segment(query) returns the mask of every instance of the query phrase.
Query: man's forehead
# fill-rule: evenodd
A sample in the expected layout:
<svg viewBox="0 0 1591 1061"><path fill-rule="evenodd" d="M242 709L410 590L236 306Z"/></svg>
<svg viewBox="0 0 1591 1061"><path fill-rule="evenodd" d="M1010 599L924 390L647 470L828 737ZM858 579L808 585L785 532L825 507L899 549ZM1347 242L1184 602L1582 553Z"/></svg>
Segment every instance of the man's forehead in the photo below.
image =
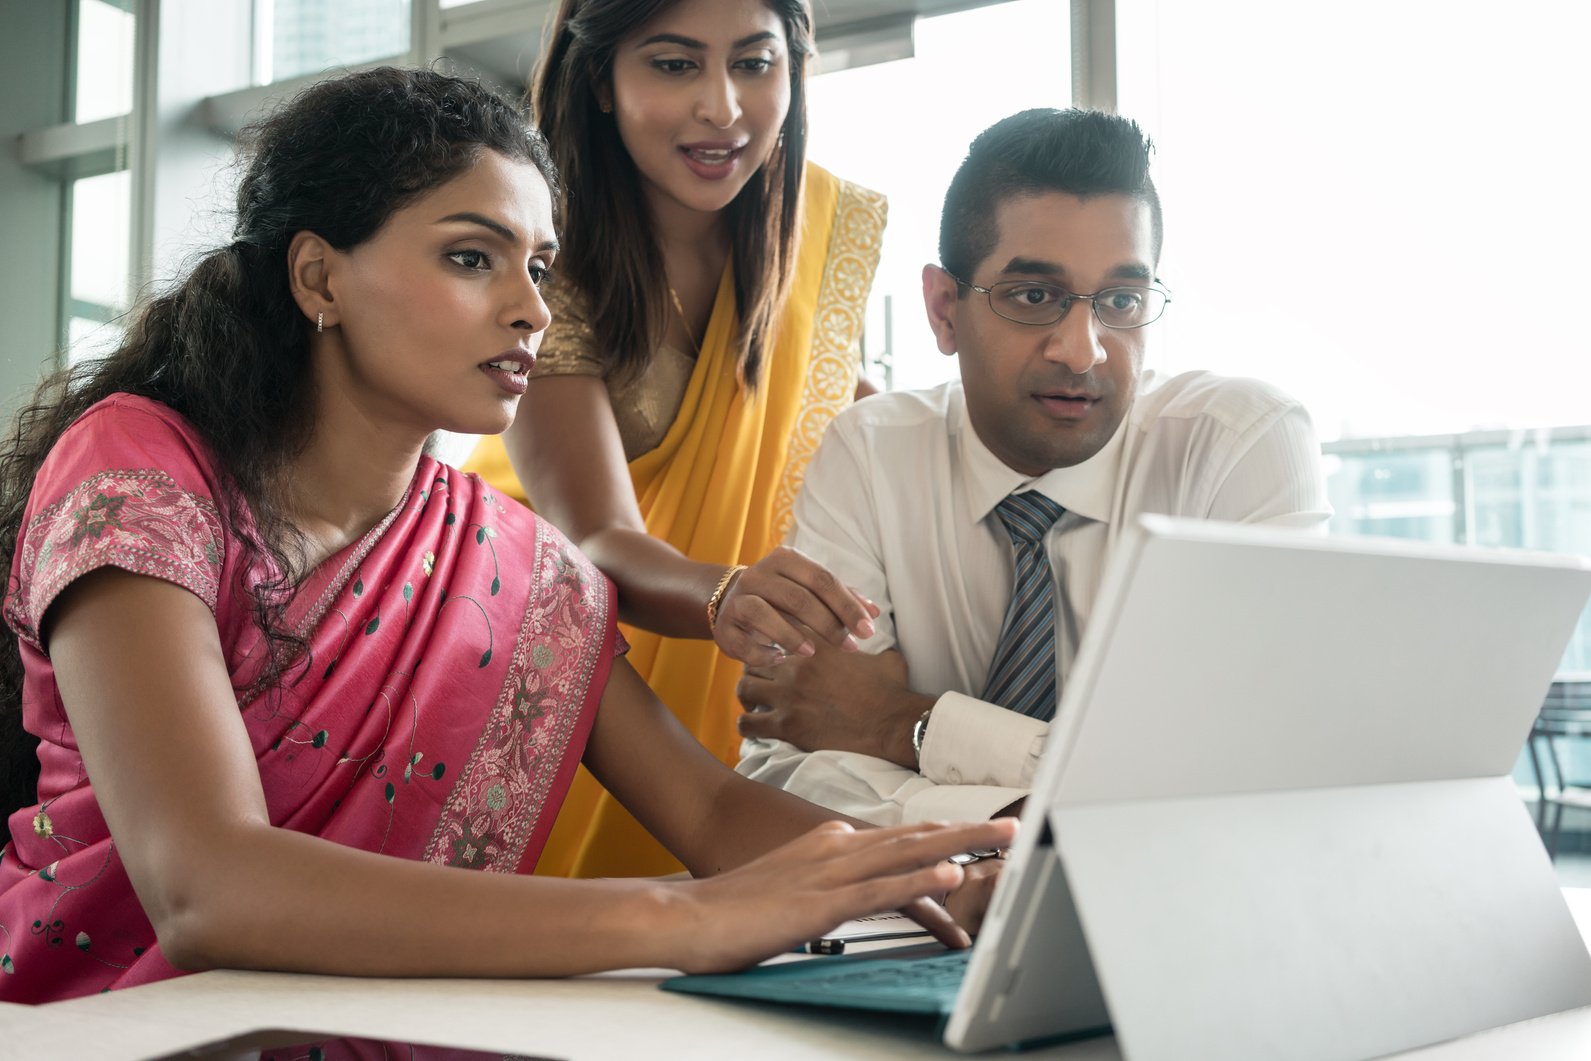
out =
<svg viewBox="0 0 1591 1061"><path fill-rule="evenodd" d="M1016 255L999 267L1000 276L1034 276L1063 278L1069 271L1065 259L1060 259ZM1149 282L1154 279L1154 271L1150 265L1136 258L1127 258L1106 269L1109 278Z"/></svg>
<svg viewBox="0 0 1591 1061"><path fill-rule="evenodd" d="M1085 268L1121 279L1153 279L1153 221L1149 204L1140 198L1122 193L1080 196L1058 191L1016 193L1000 202L995 212L996 242L984 265L995 268L1003 275L1059 275Z"/></svg>

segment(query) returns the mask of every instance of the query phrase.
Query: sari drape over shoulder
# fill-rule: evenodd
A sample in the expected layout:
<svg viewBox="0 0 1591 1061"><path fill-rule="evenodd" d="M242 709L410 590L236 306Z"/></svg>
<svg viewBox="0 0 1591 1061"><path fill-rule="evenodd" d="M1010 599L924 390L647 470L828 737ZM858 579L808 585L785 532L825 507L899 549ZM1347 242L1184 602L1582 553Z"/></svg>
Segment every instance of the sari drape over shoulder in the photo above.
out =
<svg viewBox="0 0 1591 1061"><path fill-rule="evenodd" d="M245 587L258 583L262 563L248 560L223 517L228 491L194 430L167 406L122 394L95 405L61 437L35 481L3 610L21 643L25 669L24 722L41 739L39 801L10 818L13 842L0 852L0 999L41 1002L175 976L132 889L86 773L38 630L49 604L75 579L105 565L172 582L196 594L213 612L273 824L385 855L498 872L529 872L538 860L584 748L615 652L621 651L611 584L555 528L463 473L424 457L402 503L363 537L322 564L292 594L282 623L308 646L287 677L270 685L260 680L267 651Z"/></svg>
<svg viewBox="0 0 1591 1061"><path fill-rule="evenodd" d="M647 531L695 560L724 564L757 562L781 541L808 463L830 421L854 396L865 305L880 253L885 214L884 197L808 165L796 273L758 389L750 394L736 380L734 341L739 327L730 272L721 281L698 359L678 414L661 443L628 464ZM716 756L731 766L738 757L736 684L742 667L719 653L712 641L664 638L626 625L622 628L632 647L629 660L680 720ZM583 770L575 782L537 872L581 877L660 874L679 871L680 865ZM499 438L485 438L467 465L503 492L524 498Z"/></svg>

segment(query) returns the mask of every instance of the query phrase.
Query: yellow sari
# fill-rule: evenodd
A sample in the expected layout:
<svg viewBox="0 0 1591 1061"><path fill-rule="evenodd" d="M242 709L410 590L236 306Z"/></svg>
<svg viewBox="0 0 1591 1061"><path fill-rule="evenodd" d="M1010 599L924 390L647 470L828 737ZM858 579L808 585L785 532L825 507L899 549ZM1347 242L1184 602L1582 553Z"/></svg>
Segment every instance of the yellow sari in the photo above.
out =
<svg viewBox="0 0 1591 1061"><path fill-rule="evenodd" d="M677 415L660 445L629 462L634 490L648 532L695 560L723 564L756 562L779 543L788 527L791 505L825 428L854 395L865 304L878 259L886 211L884 198L808 164L795 277L759 387L749 396L736 383L733 341L738 329L730 271L722 278L698 359ZM742 666L719 653L713 641L670 639L623 624L631 664L688 729L719 759L732 765L738 757L736 685ZM683 868L582 767L571 788L535 872L574 877L661 875ZM499 437L485 438L466 465L508 495L525 499Z"/></svg>

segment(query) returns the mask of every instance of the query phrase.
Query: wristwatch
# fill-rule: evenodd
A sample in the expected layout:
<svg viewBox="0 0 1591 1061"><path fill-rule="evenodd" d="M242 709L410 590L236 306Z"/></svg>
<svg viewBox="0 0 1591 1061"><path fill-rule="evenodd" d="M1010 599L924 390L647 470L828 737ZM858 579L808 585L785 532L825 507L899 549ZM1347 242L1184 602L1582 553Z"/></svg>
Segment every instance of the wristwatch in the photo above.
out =
<svg viewBox="0 0 1591 1061"><path fill-rule="evenodd" d="M933 707L931 705L914 723L911 730L910 739L916 763L920 771L923 745Z"/></svg>

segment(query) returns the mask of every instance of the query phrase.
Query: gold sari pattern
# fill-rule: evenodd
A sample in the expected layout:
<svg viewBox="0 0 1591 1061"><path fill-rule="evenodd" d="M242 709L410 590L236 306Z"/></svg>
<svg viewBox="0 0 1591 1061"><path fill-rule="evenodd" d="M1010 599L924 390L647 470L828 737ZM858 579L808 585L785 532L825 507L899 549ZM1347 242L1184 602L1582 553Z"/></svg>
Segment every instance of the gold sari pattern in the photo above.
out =
<svg viewBox="0 0 1591 1061"><path fill-rule="evenodd" d="M830 422L853 398L860 367L860 341L863 330L867 297L880 256L888 205L885 195L841 179L828 256L815 308L811 358L802 402L790 443L787 460L773 503L773 530L780 540L789 530L793 502L804 481L806 468Z"/></svg>

